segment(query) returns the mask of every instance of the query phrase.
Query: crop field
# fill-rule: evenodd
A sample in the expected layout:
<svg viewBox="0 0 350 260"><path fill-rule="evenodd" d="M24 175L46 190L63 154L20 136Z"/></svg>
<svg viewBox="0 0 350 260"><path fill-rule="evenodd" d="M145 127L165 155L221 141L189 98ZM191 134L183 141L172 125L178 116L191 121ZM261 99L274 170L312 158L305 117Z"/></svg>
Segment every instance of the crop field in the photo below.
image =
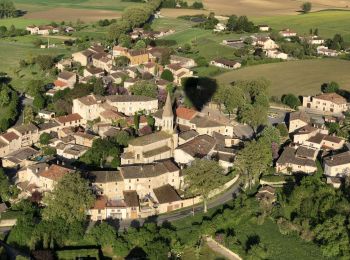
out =
<svg viewBox="0 0 350 260"><path fill-rule="evenodd" d="M252 19L258 24L266 24L270 25L273 29L277 29L290 28L294 30L300 34L307 34L311 28L318 28L320 36L325 37L333 37L334 34L339 33L346 39L344 40L350 41L350 10L348 11L322 11L318 12L310 13L306 15L288 16L279 16L258 18Z"/></svg>
<svg viewBox="0 0 350 260"><path fill-rule="evenodd" d="M241 15L245 15L258 17L265 16L286 15L297 14L300 9L301 4L307 1L301 0L203 0L204 5L207 10L213 11L217 14L227 15L232 14ZM347 9L348 4L350 6L349 0L309 0L313 6L312 10L314 11L326 9L340 8Z"/></svg>
<svg viewBox="0 0 350 260"><path fill-rule="evenodd" d="M333 81L338 82L343 89L350 90L350 75L349 71L350 61L335 59L319 59L315 60L305 60L259 65L248 67L234 71L227 72L216 77L219 82L228 84L236 80L252 79L257 78L266 78L271 82L270 93L271 96L282 96L283 94L292 93L298 95L310 95L319 93L321 85L326 82Z"/></svg>

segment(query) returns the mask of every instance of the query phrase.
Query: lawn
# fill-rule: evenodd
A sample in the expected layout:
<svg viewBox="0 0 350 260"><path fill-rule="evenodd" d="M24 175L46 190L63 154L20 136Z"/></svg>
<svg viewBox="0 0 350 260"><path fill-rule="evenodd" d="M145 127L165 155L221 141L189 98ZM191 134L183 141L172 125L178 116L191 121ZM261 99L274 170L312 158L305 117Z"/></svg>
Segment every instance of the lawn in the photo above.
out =
<svg viewBox="0 0 350 260"><path fill-rule="evenodd" d="M346 39L344 40L350 41L350 11L321 11L304 15L290 16L292 15L254 18L253 21L258 24L267 24L274 29L279 30L285 28L290 28L294 30L300 34L308 34L311 27L312 29L318 28L320 36L325 37L333 37L335 33L339 33Z"/></svg>
<svg viewBox="0 0 350 260"><path fill-rule="evenodd" d="M334 81L338 82L343 89L350 90L350 75L349 71L350 61L335 59L328 59L305 60L267 64L252 66L222 74L216 77L219 82L228 84L236 80L241 80L259 78L266 78L271 82L270 93L271 96L280 96L287 93L292 93L298 95L311 95L319 93L321 85L326 82Z"/></svg>
<svg viewBox="0 0 350 260"><path fill-rule="evenodd" d="M33 41L35 36L29 36L16 37L12 38L4 39L0 41L0 50L1 56L0 71L8 73L12 78L11 84L16 90L20 91L24 90L27 82L32 79L43 79L48 82L53 79L47 75L36 66L31 67L29 68L19 69L19 61L22 59L28 60L39 55L51 55L53 56L64 55L68 56L75 49L69 49L62 45L62 40L56 39L50 39L50 43L56 43L58 47L47 49L41 49L33 46Z"/></svg>

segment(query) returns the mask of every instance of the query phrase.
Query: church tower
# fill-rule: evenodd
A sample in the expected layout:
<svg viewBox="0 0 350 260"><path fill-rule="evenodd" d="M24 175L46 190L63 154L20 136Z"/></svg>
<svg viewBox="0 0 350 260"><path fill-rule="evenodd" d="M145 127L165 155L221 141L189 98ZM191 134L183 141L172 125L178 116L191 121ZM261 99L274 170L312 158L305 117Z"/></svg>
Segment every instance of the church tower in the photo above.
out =
<svg viewBox="0 0 350 260"><path fill-rule="evenodd" d="M173 133L174 127L174 115L172 105L171 97L169 91L168 93L165 105L164 106L162 116L162 130L167 132L169 133Z"/></svg>

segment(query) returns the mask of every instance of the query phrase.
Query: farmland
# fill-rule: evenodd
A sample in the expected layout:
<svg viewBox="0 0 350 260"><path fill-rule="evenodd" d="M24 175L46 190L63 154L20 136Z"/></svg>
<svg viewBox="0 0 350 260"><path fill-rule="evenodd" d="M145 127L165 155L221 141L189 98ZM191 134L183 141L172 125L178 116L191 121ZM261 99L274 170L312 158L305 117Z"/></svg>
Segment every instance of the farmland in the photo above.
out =
<svg viewBox="0 0 350 260"><path fill-rule="evenodd" d="M260 18L253 18L253 21L258 24L267 24L274 29L290 28L294 30L300 34L307 34L311 28L318 28L320 36L325 37L333 37L334 34L339 33L346 39L344 40L350 41L350 11L319 11L321 12L316 12L305 15L291 16L276 16Z"/></svg>
<svg viewBox="0 0 350 260"><path fill-rule="evenodd" d="M295 15L300 9L301 4L306 1L302 0L203 0L204 5L207 10L212 11L218 14L227 15L231 14L244 15L259 17L266 16ZM349 6L349 1L345 0L339 0L335 1L329 0L309 0L313 5L313 9L314 11L326 9L341 8L347 9L348 4Z"/></svg>
<svg viewBox="0 0 350 260"><path fill-rule="evenodd" d="M339 83L343 89L350 90L350 74L347 72L350 65L350 61L335 59L318 59L316 60L305 60L259 65L248 67L235 71L228 72L217 77L217 80L221 83L229 83L238 80L266 77L271 83L270 94L274 96L280 96L287 93L292 93L298 95L308 95L320 93L320 87L324 82L335 81Z"/></svg>

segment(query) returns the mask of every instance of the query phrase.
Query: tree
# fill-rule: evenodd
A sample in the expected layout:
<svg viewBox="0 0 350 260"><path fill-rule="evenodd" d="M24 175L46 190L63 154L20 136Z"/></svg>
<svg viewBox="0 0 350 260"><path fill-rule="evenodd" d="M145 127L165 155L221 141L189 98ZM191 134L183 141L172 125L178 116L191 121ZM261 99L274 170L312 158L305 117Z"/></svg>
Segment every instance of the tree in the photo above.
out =
<svg viewBox="0 0 350 260"><path fill-rule="evenodd" d="M39 94L37 94L34 98L33 102L33 106L39 110L43 109L45 107L46 101L43 95Z"/></svg>
<svg viewBox="0 0 350 260"><path fill-rule="evenodd" d="M285 123L279 123L276 127L279 131L281 136L283 137L287 137L288 135L288 131L287 127Z"/></svg>
<svg viewBox="0 0 350 260"><path fill-rule="evenodd" d="M122 34L118 39L118 42L122 47L129 48L131 47L131 44L132 40L130 36L126 34Z"/></svg>
<svg viewBox="0 0 350 260"><path fill-rule="evenodd" d="M174 77L172 72L170 70L166 69L162 72L161 77L161 79L168 80L166 81L172 82L174 81Z"/></svg>
<svg viewBox="0 0 350 260"><path fill-rule="evenodd" d="M204 206L204 212L207 212L207 201L209 197L210 192L217 188L219 188L224 182L223 174L224 172L223 168L220 166L218 162L212 160L204 159L196 159L189 167L184 170L185 181L189 186L189 190L192 194L201 196L203 200Z"/></svg>
<svg viewBox="0 0 350 260"><path fill-rule="evenodd" d="M129 22L125 20L120 20L116 23L112 24L109 28L108 32L108 36L109 40L114 41L116 41L120 36L124 34L129 30L130 30L131 26Z"/></svg>
<svg viewBox="0 0 350 260"><path fill-rule="evenodd" d="M37 48L44 44L42 40L43 39L37 38L33 41L33 43L34 47L38 47Z"/></svg>
<svg viewBox="0 0 350 260"><path fill-rule="evenodd" d="M71 224L77 221L83 221L86 217L86 211L91 208L94 202L94 197L92 194L88 181L82 178L79 173L73 172L65 175L59 180L54 189L51 193L46 196L45 202L47 206L43 211L43 219L51 221L58 219L62 219L68 223Z"/></svg>
<svg viewBox="0 0 350 260"><path fill-rule="evenodd" d="M134 48L134 49L139 50L144 49L146 48L146 44L145 41L141 40L138 40L135 45Z"/></svg>
<svg viewBox="0 0 350 260"><path fill-rule="evenodd" d="M41 94L45 92L45 86L44 82L40 79L33 79L29 81L26 88L26 92L29 96L34 97Z"/></svg>
<svg viewBox="0 0 350 260"><path fill-rule="evenodd" d="M234 168L237 173L241 174L242 179L244 180L246 185L251 189L252 186L264 171L268 169L272 163L272 155L271 146L268 146L265 142L259 141L254 141L249 142L245 143L244 148L238 152L235 161Z"/></svg>
<svg viewBox="0 0 350 260"><path fill-rule="evenodd" d="M235 31L237 23L237 21L238 17L235 15L231 15L228 20L227 23L227 30L231 31Z"/></svg>
<svg viewBox="0 0 350 260"><path fill-rule="evenodd" d="M272 126L266 126L261 133L259 140L261 140L265 141L270 145L274 142L278 144L281 142L281 137L280 133L278 129Z"/></svg>
<svg viewBox="0 0 350 260"><path fill-rule="evenodd" d="M0 200L3 201L8 201L8 200L10 197L10 183L8 177L6 176L4 171L3 168L0 168Z"/></svg>
<svg viewBox="0 0 350 260"><path fill-rule="evenodd" d="M203 9L204 7L203 3L201 2L196 1L192 4L192 8L195 9ZM186 1L185 3L187 3Z"/></svg>
<svg viewBox="0 0 350 260"><path fill-rule="evenodd" d="M304 2L301 6L302 11L305 13L306 13L310 12L312 8L312 4L309 2Z"/></svg>
<svg viewBox="0 0 350 260"><path fill-rule="evenodd" d="M139 130L140 120L140 115L139 114L135 114L134 117L134 126L136 130Z"/></svg>
<svg viewBox="0 0 350 260"><path fill-rule="evenodd" d="M95 244L103 246L107 246L111 244L116 238L116 231L114 227L105 222L102 222L102 223L91 228L87 235L87 238Z"/></svg>
<svg viewBox="0 0 350 260"><path fill-rule="evenodd" d="M48 145L50 140L52 139L51 135L47 133L42 133L40 136L39 141L41 145Z"/></svg>
<svg viewBox="0 0 350 260"><path fill-rule="evenodd" d="M25 107L23 111L23 122L24 124L28 124L34 121L34 114L33 110L31 106L25 106Z"/></svg>
<svg viewBox="0 0 350 260"><path fill-rule="evenodd" d="M331 81L331 82L324 84L323 84L321 88L322 92L327 93L333 93L337 92L340 88L339 84L337 82Z"/></svg>
<svg viewBox="0 0 350 260"><path fill-rule="evenodd" d="M3 88L0 92L0 106L4 107L5 106L9 104L10 100L10 96L8 90L5 88Z"/></svg>
<svg viewBox="0 0 350 260"><path fill-rule="evenodd" d="M130 87L129 91L134 95L138 95L145 96L149 97L156 98L158 93L158 89L156 85L152 82L146 81L139 81Z"/></svg>
<svg viewBox="0 0 350 260"><path fill-rule="evenodd" d="M294 109L296 109L299 105L300 107L301 103L298 97L297 97L293 94L287 94L282 97L282 103Z"/></svg>
<svg viewBox="0 0 350 260"><path fill-rule="evenodd" d="M114 60L114 63L117 68L123 68L128 66L130 62L130 59L128 57L124 56L118 56L120 57L116 57Z"/></svg>
<svg viewBox="0 0 350 260"><path fill-rule="evenodd" d="M9 17L13 17L17 16L16 8L13 2L9 0L0 0L0 19L9 18Z"/></svg>
<svg viewBox="0 0 350 260"><path fill-rule="evenodd" d="M41 69L45 71L52 68L54 64L54 60L52 56L48 55L39 55L34 59L35 63L37 63Z"/></svg>

